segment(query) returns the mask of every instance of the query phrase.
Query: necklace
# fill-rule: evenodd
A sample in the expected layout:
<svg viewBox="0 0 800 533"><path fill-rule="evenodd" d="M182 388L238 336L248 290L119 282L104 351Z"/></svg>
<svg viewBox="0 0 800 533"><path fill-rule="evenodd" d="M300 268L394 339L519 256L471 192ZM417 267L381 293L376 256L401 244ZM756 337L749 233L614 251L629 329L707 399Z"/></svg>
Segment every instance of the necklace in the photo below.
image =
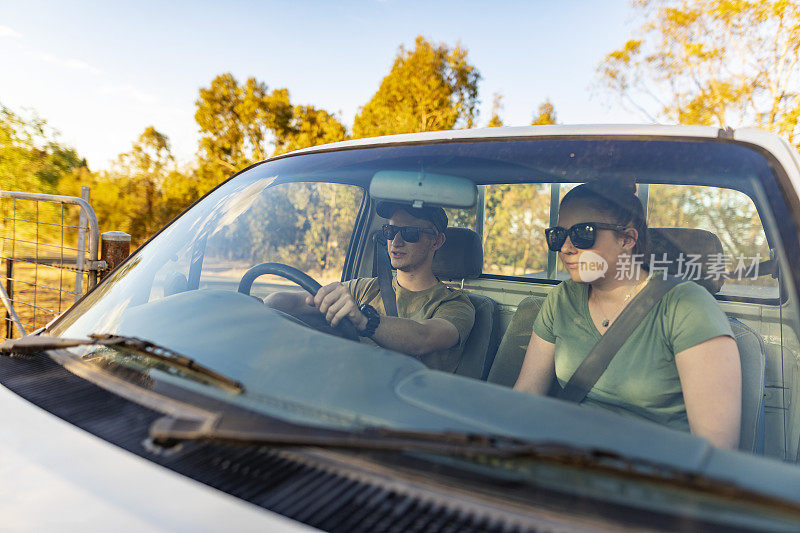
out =
<svg viewBox="0 0 800 533"><path fill-rule="evenodd" d="M603 328L607 328L610 323L610 318L605 318L606 314L603 312L602 307L598 300L598 307L603 314L604 318L601 324ZM625 298L618 308L616 314L618 315L622 308L627 302L631 298L631 294L626 294Z"/></svg>
<svg viewBox="0 0 800 533"><path fill-rule="evenodd" d="M635 290L625 295L623 302L618 306L613 316L616 317L620 314L622 309L628 302L639 290L642 286L637 286ZM604 311L600 302L596 296L597 306L604 318L601 323L602 328L608 328L611 320L608 316Z"/></svg>

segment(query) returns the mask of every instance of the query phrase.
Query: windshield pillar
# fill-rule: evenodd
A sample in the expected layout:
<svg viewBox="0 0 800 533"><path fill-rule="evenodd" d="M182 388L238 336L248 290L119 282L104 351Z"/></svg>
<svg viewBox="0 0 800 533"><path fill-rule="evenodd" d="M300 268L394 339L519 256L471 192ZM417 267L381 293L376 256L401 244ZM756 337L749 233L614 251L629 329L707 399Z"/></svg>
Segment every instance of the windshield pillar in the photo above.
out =
<svg viewBox="0 0 800 533"><path fill-rule="evenodd" d="M558 222L558 218L561 184L557 183L551 183L550 202L550 213L549 226L552 227L556 226ZM557 253L548 249L547 279L555 279L557 264Z"/></svg>

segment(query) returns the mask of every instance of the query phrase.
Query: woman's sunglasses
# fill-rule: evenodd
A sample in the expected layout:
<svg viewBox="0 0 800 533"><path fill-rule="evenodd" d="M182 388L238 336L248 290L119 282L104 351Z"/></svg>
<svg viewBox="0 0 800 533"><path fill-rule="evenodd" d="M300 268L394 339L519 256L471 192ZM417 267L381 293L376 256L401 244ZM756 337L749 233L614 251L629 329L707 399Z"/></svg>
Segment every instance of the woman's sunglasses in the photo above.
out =
<svg viewBox="0 0 800 533"><path fill-rule="evenodd" d="M422 233L426 233L436 235L436 231L426 228L422 228L415 226L397 226L386 224L382 226L381 232L384 238L389 241L393 240L399 232L404 241L408 243L415 243L419 241Z"/></svg>
<svg viewBox="0 0 800 533"><path fill-rule="evenodd" d="M598 229L605 229L621 231L627 228L622 225L592 222L582 222L574 225L567 229L559 226L548 228L544 230L549 249L553 251L560 251L569 236L571 242L576 248L583 249L591 248L595 243L596 235Z"/></svg>

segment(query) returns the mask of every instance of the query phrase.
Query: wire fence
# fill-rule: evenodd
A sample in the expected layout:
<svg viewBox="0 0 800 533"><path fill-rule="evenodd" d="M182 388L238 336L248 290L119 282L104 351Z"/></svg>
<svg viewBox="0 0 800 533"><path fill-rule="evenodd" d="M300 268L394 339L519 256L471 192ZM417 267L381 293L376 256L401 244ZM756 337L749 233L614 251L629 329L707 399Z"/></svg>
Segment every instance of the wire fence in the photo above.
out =
<svg viewBox="0 0 800 533"><path fill-rule="evenodd" d="M8 191L0 191L0 293L2 317L0 324L0 340L16 338L41 328L67 309L97 282L98 271L105 267L105 262L98 261L99 229L95 214L88 202L89 192L85 187L81 198Z"/></svg>

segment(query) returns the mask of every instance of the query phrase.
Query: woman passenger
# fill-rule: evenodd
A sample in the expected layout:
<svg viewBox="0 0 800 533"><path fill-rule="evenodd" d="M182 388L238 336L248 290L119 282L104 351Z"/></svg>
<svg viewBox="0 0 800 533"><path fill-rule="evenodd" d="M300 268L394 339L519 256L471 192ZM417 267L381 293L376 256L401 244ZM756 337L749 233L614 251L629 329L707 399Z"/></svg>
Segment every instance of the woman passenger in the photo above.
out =
<svg viewBox="0 0 800 533"><path fill-rule="evenodd" d="M717 447L734 448L738 446L741 403L741 375L739 354L728 320L710 293L688 280L672 288L648 313L621 347L605 371L583 400L584 404L605 408L622 414L644 418L703 437ZM535 322L521 371L514 389L545 395L555 375L562 388L592 348L630 302L648 282L647 273L634 254L645 254L647 232L643 208L632 187L585 184L568 191L559 206L559 227L546 230L548 244L558 255L571 277L550 291Z"/></svg>

